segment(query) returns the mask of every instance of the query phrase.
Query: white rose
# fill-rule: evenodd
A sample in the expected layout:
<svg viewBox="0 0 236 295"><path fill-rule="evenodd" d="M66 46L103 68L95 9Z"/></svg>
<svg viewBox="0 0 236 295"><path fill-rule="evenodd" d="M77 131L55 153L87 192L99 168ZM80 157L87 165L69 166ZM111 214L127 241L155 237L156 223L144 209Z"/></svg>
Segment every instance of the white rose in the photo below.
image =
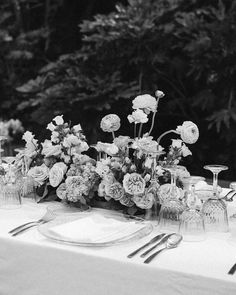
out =
<svg viewBox="0 0 236 295"><path fill-rule="evenodd" d="M46 129L49 129L50 131L54 131L56 127L52 122L48 124Z"/></svg>
<svg viewBox="0 0 236 295"><path fill-rule="evenodd" d="M199 136L199 131L197 125L190 121L184 121L182 125L177 127L176 131L180 134L181 138L185 143L192 144L196 142L198 140Z"/></svg>
<svg viewBox="0 0 236 295"><path fill-rule="evenodd" d="M67 166L62 162L58 162L60 163L55 163L51 169L50 168L49 175L49 181L51 186L56 187L60 184L63 179L65 173L67 169Z"/></svg>
<svg viewBox="0 0 236 295"><path fill-rule="evenodd" d="M134 124L141 123L147 123L148 121L147 113L146 115L141 109L136 109L138 110L133 111L131 115L127 115L129 116L127 117L129 122L132 123L136 123Z"/></svg>
<svg viewBox="0 0 236 295"><path fill-rule="evenodd" d="M55 156L59 156L61 153L61 146L59 145L52 145L52 142L49 140L45 140L42 144L43 148L42 150L42 154L46 156L45 157Z"/></svg>
<svg viewBox="0 0 236 295"><path fill-rule="evenodd" d="M82 131L81 125L79 123L78 125L74 125L73 128L72 128L75 133L77 133L81 131Z"/></svg>
<svg viewBox="0 0 236 295"><path fill-rule="evenodd" d="M51 141L54 143L59 143L60 139L59 141L59 132L55 131L52 131L51 137Z"/></svg>
<svg viewBox="0 0 236 295"><path fill-rule="evenodd" d="M145 95L140 95L135 98L132 103L133 103L133 109L144 109L145 112L149 113L150 111L155 112L156 112L157 108L157 102L156 98L148 94L143 94Z"/></svg>
<svg viewBox="0 0 236 295"><path fill-rule="evenodd" d="M63 145L66 147L71 147L73 145L79 145L81 141L80 140L78 137L72 134L70 134L66 136L63 141Z"/></svg>
<svg viewBox="0 0 236 295"><path fill-rule="evenodd" d="M182 140L178 139L172 139L172 147L180 149L182 146Z"/></svg>
<svg viewBox="0 0 236 295"><path fill-rule="evenodd" d="M29 142L33 140L34 139L34 135L31 133L33 132L27 131L23 134L22 139L25 140L27 142Z"/></svg>
<svg viewBox="0 0 236 295"><path fill-rule="evenodd" d="M37 166L30 168L29 172L28 170L28 175L32 177L35 181L37 183L40 185L42 185L48 177L48 172L49 174L48 167L44 164L40 165L42 166Z"/></svg>
<svg viewBox="0 0 236 295"><path fill-rule="evenodd" d="M61 116L56 116L53 120L53 122L54 120L57 125L62 125L64 123L63 116L62 114Z"/></svg>
<svg viewBox="0 0 236 295"><path fill-rule="evenodd" d="M106 153L110 155L114 155L118 153L119 149L118 148L115 144L109 144L108 146L107 144Z"/></svg>
<svg viewBox="0 0 236 295"><path fill-rule="evenodd" d="M189 149L184 143L182 146L182 150L181 148L183 157L188 157L186 156L192 155L192 153Z"/></svg>
<svg viewBox="0 0 236 295"><path fill-rule="evenodd" d="M63 183L57 188L56 193L57 195L60 199L65 200L67 196L67 192L66 185L67 184Z"/></svg>
<svg viewBox="0 0 236 295"><path fill-rule="evenodd" d="M124 177L123 182L123 186L126 192L130 194L130 195L143 194L145 189L145 181L140 174L136 173L130 173L132 174L127 173Z"/></svg>

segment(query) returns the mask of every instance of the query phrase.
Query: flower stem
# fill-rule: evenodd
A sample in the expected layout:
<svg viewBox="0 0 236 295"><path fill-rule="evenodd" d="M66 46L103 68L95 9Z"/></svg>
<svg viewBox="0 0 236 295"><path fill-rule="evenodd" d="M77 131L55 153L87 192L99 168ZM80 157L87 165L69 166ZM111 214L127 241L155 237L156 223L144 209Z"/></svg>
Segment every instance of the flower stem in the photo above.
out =
<svg viewBox="0 0 236 295"><path fill-rule="evenodd" d="M115 134L113 130L112 133L113 141L115 138Z"/></svg>
<svg viewBox="0 0 236 295"><path fill-rule="evenodd" d="M148 135L150 135L153 129L154 125L155 117L157 112L154 112L152 118L152 122L151 127L148 133Z"/></svg>
<svg viewBox="0 0 236 295"><path fill-rule="evenodd" d="M170 133L174 133L179 134L176 130L171 130L167 131L160 135L157 140L158 146L159 144L161 139L166 135Z"/></svg>
<svg viewBox="0 0 236 295"><path fill-rule="evenodd" d="M142 129L143 125L143 123L141 123L139 129L138 138L142 137L141 136Z"/></svg>
<svg viewBox="0 0 236 295"><path fill-rule="evenodd" d="M137 127L136 129L136 123L134 123L134 138L136 138L136 134L137 130L136 131Z"/></svg>

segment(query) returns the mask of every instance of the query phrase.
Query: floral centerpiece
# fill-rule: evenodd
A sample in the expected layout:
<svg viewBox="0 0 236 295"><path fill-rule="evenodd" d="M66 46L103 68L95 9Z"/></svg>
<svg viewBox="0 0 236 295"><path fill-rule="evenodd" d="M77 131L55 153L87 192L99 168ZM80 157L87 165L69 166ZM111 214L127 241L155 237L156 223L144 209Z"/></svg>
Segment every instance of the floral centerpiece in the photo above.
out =
<svg viewBox="0 0 236 295"><path fill-rule="evenodd" d="M71 126L63 120L63 116L56 116L47 127L51 133L51 137L40 144L31 132L27 131L22 135L26 143L24 149L18 153L16 163L17 166L23 176L28 177L33 181L41 200L46 198L52 200L58 197L62 200L79 204L85 205L93 196L98 178L95 172L95 168L96 161L87 156L82 154L89 149L87 142L80 125Z"/></svg>
<svg viewBox="0 0 236 295"><path fill-rule="evenodd" d="M166 195L170 189L170 173L163 167L178 164L182 158L192 154L186 144L192 144L196 142L199 136L199 131L197 126L191 121L186 121L175 129L166 131L155 140L151 135L153 129L159 101L164 97L164 92L157 90L154 96L147 94L137 96L133 101L133 112L128 117L128 122L134 125L134 137L124 136L115 136L121 125L120 118L115 114L110 114L104 117L101 121L101 129L112 134L112 143L107 143L99 142L94 146L98 153L98 160L96 166L96 171L99 176L98 196L109 202L117 202L127 209L129 213L133 214L141 209L151 209L156 202L160 202ZM180 137L177 139L172 139L172 142L166 151L160 144L162 138L172 132ZM181 188L181 178L190 175L187 169L177 169L177 175L179 186L179 198L183 197L183 192ZM143 134L142 130L144 125L150 120L151 116L151 125L150 129L147 133Z"/></svg>

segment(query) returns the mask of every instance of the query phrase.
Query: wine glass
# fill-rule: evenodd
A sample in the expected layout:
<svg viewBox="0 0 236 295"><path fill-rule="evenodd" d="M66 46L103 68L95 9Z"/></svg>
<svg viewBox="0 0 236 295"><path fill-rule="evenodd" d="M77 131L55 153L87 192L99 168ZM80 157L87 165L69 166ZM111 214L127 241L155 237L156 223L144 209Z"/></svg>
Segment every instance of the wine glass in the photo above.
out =
<svg viewBox="0 0 236 295"><path fill-rule="evenodd" d="M177 232L179 230L180 216L185 209L185 205L180 201L179 196L179 192L178 188L176 185L177 169L183 169L185 168L180 166L174 165L170 166L166 166L165 169L169 171L171 175L171 181L170 190L168 195L163 201L159 214L159 218L158 222L160 227L160 230L167 231Z"/></svg>
<svg viewBox="0 0 236 295"><path fill-rule="evenodd" d="M180 217L179 231L183 236L184 241L201 241L205 239L205 228L203 216L198 207L201 203L201 202L197 195L195 191L195 185L200 181L204 180L205 177L195 176L184 177L183 182L187 190L186 193L186 198L187 208L183 212Z"/></svg>
<svg viewBox="0 0 236 295"><path fill-rule="evenodd" d="M207 165L203 167L213 173L213 185L212 194L209 199L204 202L202 210L203 215L205 224L206 231L215 232L228 232L229 229L228 222L227 208L225 202L221 199L219 198L218 181L218 176L220 172L228 169L228 167L223 165Z"/></svg>

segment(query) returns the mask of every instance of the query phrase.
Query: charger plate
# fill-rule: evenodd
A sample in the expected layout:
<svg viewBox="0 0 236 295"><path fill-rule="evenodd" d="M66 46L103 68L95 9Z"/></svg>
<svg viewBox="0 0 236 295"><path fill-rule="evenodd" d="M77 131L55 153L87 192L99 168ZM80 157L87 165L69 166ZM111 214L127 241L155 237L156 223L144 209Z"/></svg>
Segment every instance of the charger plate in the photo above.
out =
<svg viewBox="0 0 236 295"><path fill-rule="evenodd" d="M53 220L47 223L38 226L38 230L42 235L51 240L62 243L80 246L93 247L101 247L110 246L133 241L141 238L151 233L153 229L153 225L149 222L144 221L142 218L127 215L117 212L108 210L100 209L93 209L88 211L83 212L79 212L76 214L66 214L58 216ZM80 223L83 224L90 220L91 215L93 219L93 215L97 217L101 216L101 220L106 222L108 226L116 221L122 230L118 230L111 233L99 240L99 239L91 237L89 242L87 238L75 237L72 238L65 234L59 234L55 229L77 223L76 231L79 233L84 230L86 231L86 229L80 227Z"/></svg>

